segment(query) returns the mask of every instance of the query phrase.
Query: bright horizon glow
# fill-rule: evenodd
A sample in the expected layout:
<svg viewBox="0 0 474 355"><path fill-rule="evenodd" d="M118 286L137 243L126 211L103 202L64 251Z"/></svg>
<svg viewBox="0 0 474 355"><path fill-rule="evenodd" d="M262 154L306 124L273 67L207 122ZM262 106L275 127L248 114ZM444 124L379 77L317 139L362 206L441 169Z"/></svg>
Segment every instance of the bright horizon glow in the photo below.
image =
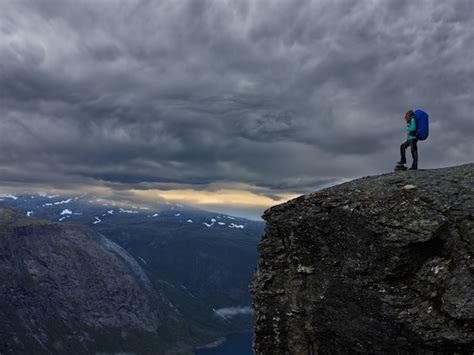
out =
<svg viewBox="0 0 474 355"><path fill-rule="evenodd" d="M298 196L297 194L285 193L279 195L280 199L274 199L247 191L242 190L224 189L213 191L200 191L189 189L157 190L158 189L144 190L136 190L132 189L131 191L136 197L148 200L155 198L161 198L167 201L191 205L224 205L253 206L268 207L285 202L293 198Z"/></svg>

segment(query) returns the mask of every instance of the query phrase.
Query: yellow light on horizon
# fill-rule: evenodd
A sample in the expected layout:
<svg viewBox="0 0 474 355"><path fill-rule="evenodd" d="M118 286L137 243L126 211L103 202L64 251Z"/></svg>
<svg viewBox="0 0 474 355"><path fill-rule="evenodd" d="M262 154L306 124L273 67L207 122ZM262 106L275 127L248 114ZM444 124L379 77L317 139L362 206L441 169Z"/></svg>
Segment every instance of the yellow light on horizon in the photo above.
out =
<svg viewBox="0 0 474 355"><path fill-rule="evenodd" d="M217 205L233 205L260 206L265 207L283 203L299 195L288 193L280 194L280 199L277 200L248 191L242 190L224 189L213 191L203 191L188 189L159 190L155 189L149 190L132 190L130 191L138 197L148 200L156 198L161 198L166 200L185 204L204 205L216 204Z"/></svg>

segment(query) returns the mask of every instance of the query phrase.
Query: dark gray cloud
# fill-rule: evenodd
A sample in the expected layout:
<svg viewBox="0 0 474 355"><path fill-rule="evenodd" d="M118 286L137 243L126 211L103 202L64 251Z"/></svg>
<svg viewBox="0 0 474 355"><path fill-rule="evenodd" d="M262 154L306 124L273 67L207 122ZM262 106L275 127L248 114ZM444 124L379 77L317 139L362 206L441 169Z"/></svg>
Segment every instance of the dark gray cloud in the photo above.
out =
<svg viewBox="0 0 474 355"><path fill-rule="evenodd" d="M422 107L431 114L431 137L420 145L421 167L436 167L472 161L474 125L474 4L471 0L447 2L433 0L413 1L245 1L168 0L154 1L31 1L4 1L0 15L0 184L37 183L61 186L79 184L103 184L119 188L150 188L191 187L197 189L211 189L214 184L248 183L264 196L276 196L283 191L302 193L348 178L390 170L397 159L399 143L404 139L403 114L408 109Z"/></svg>

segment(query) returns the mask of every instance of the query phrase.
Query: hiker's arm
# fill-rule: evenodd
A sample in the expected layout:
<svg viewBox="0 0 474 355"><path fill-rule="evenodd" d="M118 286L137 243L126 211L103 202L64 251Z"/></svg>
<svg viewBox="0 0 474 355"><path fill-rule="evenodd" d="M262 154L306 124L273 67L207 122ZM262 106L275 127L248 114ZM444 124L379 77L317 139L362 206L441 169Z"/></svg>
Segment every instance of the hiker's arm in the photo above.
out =
<svg viewBox="0 0 474 355"><path fill-rule="evenodd" d="M408 132L412 132L416 131L416 122L415 118L413 118L409 121L411 122L407 125L407 130Z"/></svg>

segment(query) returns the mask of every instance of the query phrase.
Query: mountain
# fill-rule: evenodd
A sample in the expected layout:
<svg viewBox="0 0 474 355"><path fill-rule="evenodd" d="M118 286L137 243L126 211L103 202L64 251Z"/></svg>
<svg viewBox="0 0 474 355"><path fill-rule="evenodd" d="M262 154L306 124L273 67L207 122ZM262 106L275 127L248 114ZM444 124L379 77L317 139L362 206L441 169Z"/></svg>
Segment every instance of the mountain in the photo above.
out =
<svg viewBox="0 0 474 355"><path fill-rule="evenodd" d="M54 196L32 194L22 195L2 194L0 198L0 206L13 208L21 213L26 221L33 221L37 217L53 221L62 226L83 225L93 230L98 237L111 241L128 255L140 268L149 281L153 294L159 294L155 297L164 301L172 317L162 320L162 324L173 330L173 339L180 343L183 349L211 342L227 334L252 328L254 320L248 286L256 267L258 241L263 233L264 223L196 209L180 205L159 205L151 209L115 205L86 196ZM151 301L154 307L157 301ZM169 350L173 346L164 346Z"/></svg>
<svg viewBox="0 0 474 355"><path fill-rule="evenodd" d="M154 291L150 281L136 261L116 244L80 225L67 225L26 217L10 209L0 208L0 352L5 353L90 353L97 351L117 351L138 349L144 351L155 349L159 351L171 346L172 339L167 339L161 334L172 321L183 323L182 318L169 305L170 301L164 295Z"/></svg>
<svg viewBox="0 0 474 355"><path fill-rule="evenodd" d="M399 172L363 178L295 199L267 210L264 215L267 225L266 232L260 243L258 269L252 284L252 291L257 318L255 331L254 348L256 354L346 354L359 353L382 354L386 353L447 354L471 354L474 346L474 163L456 167L432 170Z"/></svg>

